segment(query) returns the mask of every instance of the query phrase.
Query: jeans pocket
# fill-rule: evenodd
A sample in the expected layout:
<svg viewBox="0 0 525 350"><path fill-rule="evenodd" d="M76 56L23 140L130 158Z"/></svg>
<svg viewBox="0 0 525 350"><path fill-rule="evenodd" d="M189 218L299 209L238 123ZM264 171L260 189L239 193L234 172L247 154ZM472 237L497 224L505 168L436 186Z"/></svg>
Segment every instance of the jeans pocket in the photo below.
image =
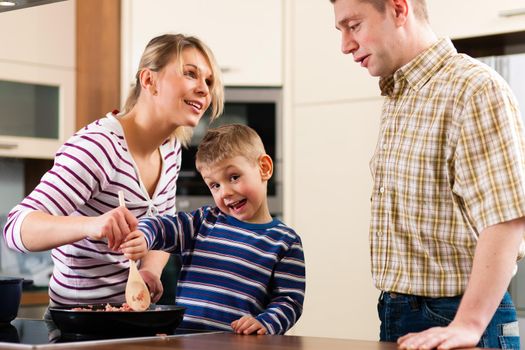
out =
<svg viewBox="0 0 525 350"><path fill-rule="evenodd" d="M457 310L457 303L453 302L451 303L439 301L440 302L431 302L427 301L423 303L423 308L422 308L424 316L435 324L435 326L446 326L450 324L454 318Z"/></svg>

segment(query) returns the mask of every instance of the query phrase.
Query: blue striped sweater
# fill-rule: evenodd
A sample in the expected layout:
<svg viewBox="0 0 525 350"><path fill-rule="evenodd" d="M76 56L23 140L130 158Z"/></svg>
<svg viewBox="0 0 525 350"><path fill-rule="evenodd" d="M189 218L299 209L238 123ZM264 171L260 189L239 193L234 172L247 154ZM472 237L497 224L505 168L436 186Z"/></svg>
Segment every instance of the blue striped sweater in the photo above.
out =
<svg viewBox="0 0 525 350"><path fill-rule="evenodd" d="M292 229L276 219L266 224L252 224L240 221L224 214L218 208L204 207L190 213L179 212L174 216L161 216L140 219L139 229L145 234L149 249L163 250L181 255L182 267L177 287L176 304L186 307L184 319L180 327L192 329L226 330L232 331L230 323L249 313L267 328L269 334L283 334L294 325L301 315L305 290L305 272L304 255L300 238Z"/></svg>

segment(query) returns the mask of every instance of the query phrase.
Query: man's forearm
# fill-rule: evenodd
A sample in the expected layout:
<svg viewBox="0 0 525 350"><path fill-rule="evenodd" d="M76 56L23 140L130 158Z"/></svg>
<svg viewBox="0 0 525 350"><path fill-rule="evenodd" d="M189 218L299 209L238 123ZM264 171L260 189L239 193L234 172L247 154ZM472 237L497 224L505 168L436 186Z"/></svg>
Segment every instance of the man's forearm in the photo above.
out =
<svg viewBox="0 0 525 350"><path fill-rule="evenodd" d="M525 218L518 219L488 227L480 234L475 253L472 271L467 288L464 294L453 324L461 324L477 330L481 336L494 314L510 282L525 229Z"/></svg>

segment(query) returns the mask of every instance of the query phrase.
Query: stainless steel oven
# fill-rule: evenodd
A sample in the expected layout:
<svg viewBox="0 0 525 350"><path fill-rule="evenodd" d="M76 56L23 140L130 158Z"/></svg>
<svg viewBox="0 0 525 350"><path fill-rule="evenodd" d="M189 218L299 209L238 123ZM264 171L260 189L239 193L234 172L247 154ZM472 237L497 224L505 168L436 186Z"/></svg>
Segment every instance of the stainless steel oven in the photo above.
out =
<svg viewBox="0 0 525 350"><path fill-rule="evenodd" d="M272 215L278 216L282 214L282 177L281 173L282 157L282 90L278 88L225 88L225 104L224 113L210 125L208 115L205 115L195 130L189 147L182 150L182 163L181 170L177 184L177 211L184 211L192 210L203 205L215 205L206 185L195 168L195 154L199 143L209 127L235 123L248 125L258 132L265 146L267 152L272 158L274 162L274 174L268 184L268 192L269 208Z"/></svg>

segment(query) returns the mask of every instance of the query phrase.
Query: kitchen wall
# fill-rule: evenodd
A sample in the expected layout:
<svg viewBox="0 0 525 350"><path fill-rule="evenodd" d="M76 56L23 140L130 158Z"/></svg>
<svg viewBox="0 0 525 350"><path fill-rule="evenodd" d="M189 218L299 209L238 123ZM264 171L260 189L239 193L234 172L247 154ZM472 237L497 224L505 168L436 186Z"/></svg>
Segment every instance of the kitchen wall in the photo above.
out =
<svg viewBox="0 0 525 350"><path fill-rule="evenodd" d="M18 159L4 158L0 158L0 216L4 216L11 210L13 206L17 204L23 196L24 188L24 162Z"/></svg>
<svg viewBox="0 0 525 350"><path fill-rule="evenodd" d="M0 158L0 227L3 231L7 215L12 208L23 198L24 190L24 164L22 160L9 158ZM18 262L18 254L8 249L2 237L0 241L0 274L9 275L14 272L19 273Z"/></svg>
<svg viewBox="0 0 525 350"><path fill-rule="evenodd" d="M49 252L43 252L28 254L21 254L9 249L6 245L2 237L0 240L0 275L15 276L21 276L33 280L36 286L44 287L48 285L49 281L49 277L52 270L52 261ZM13 207L21 201L24 195L24 178L25 164L21 159L11 158L0 158L0 227L3 233L6 216Z"/></svg>

